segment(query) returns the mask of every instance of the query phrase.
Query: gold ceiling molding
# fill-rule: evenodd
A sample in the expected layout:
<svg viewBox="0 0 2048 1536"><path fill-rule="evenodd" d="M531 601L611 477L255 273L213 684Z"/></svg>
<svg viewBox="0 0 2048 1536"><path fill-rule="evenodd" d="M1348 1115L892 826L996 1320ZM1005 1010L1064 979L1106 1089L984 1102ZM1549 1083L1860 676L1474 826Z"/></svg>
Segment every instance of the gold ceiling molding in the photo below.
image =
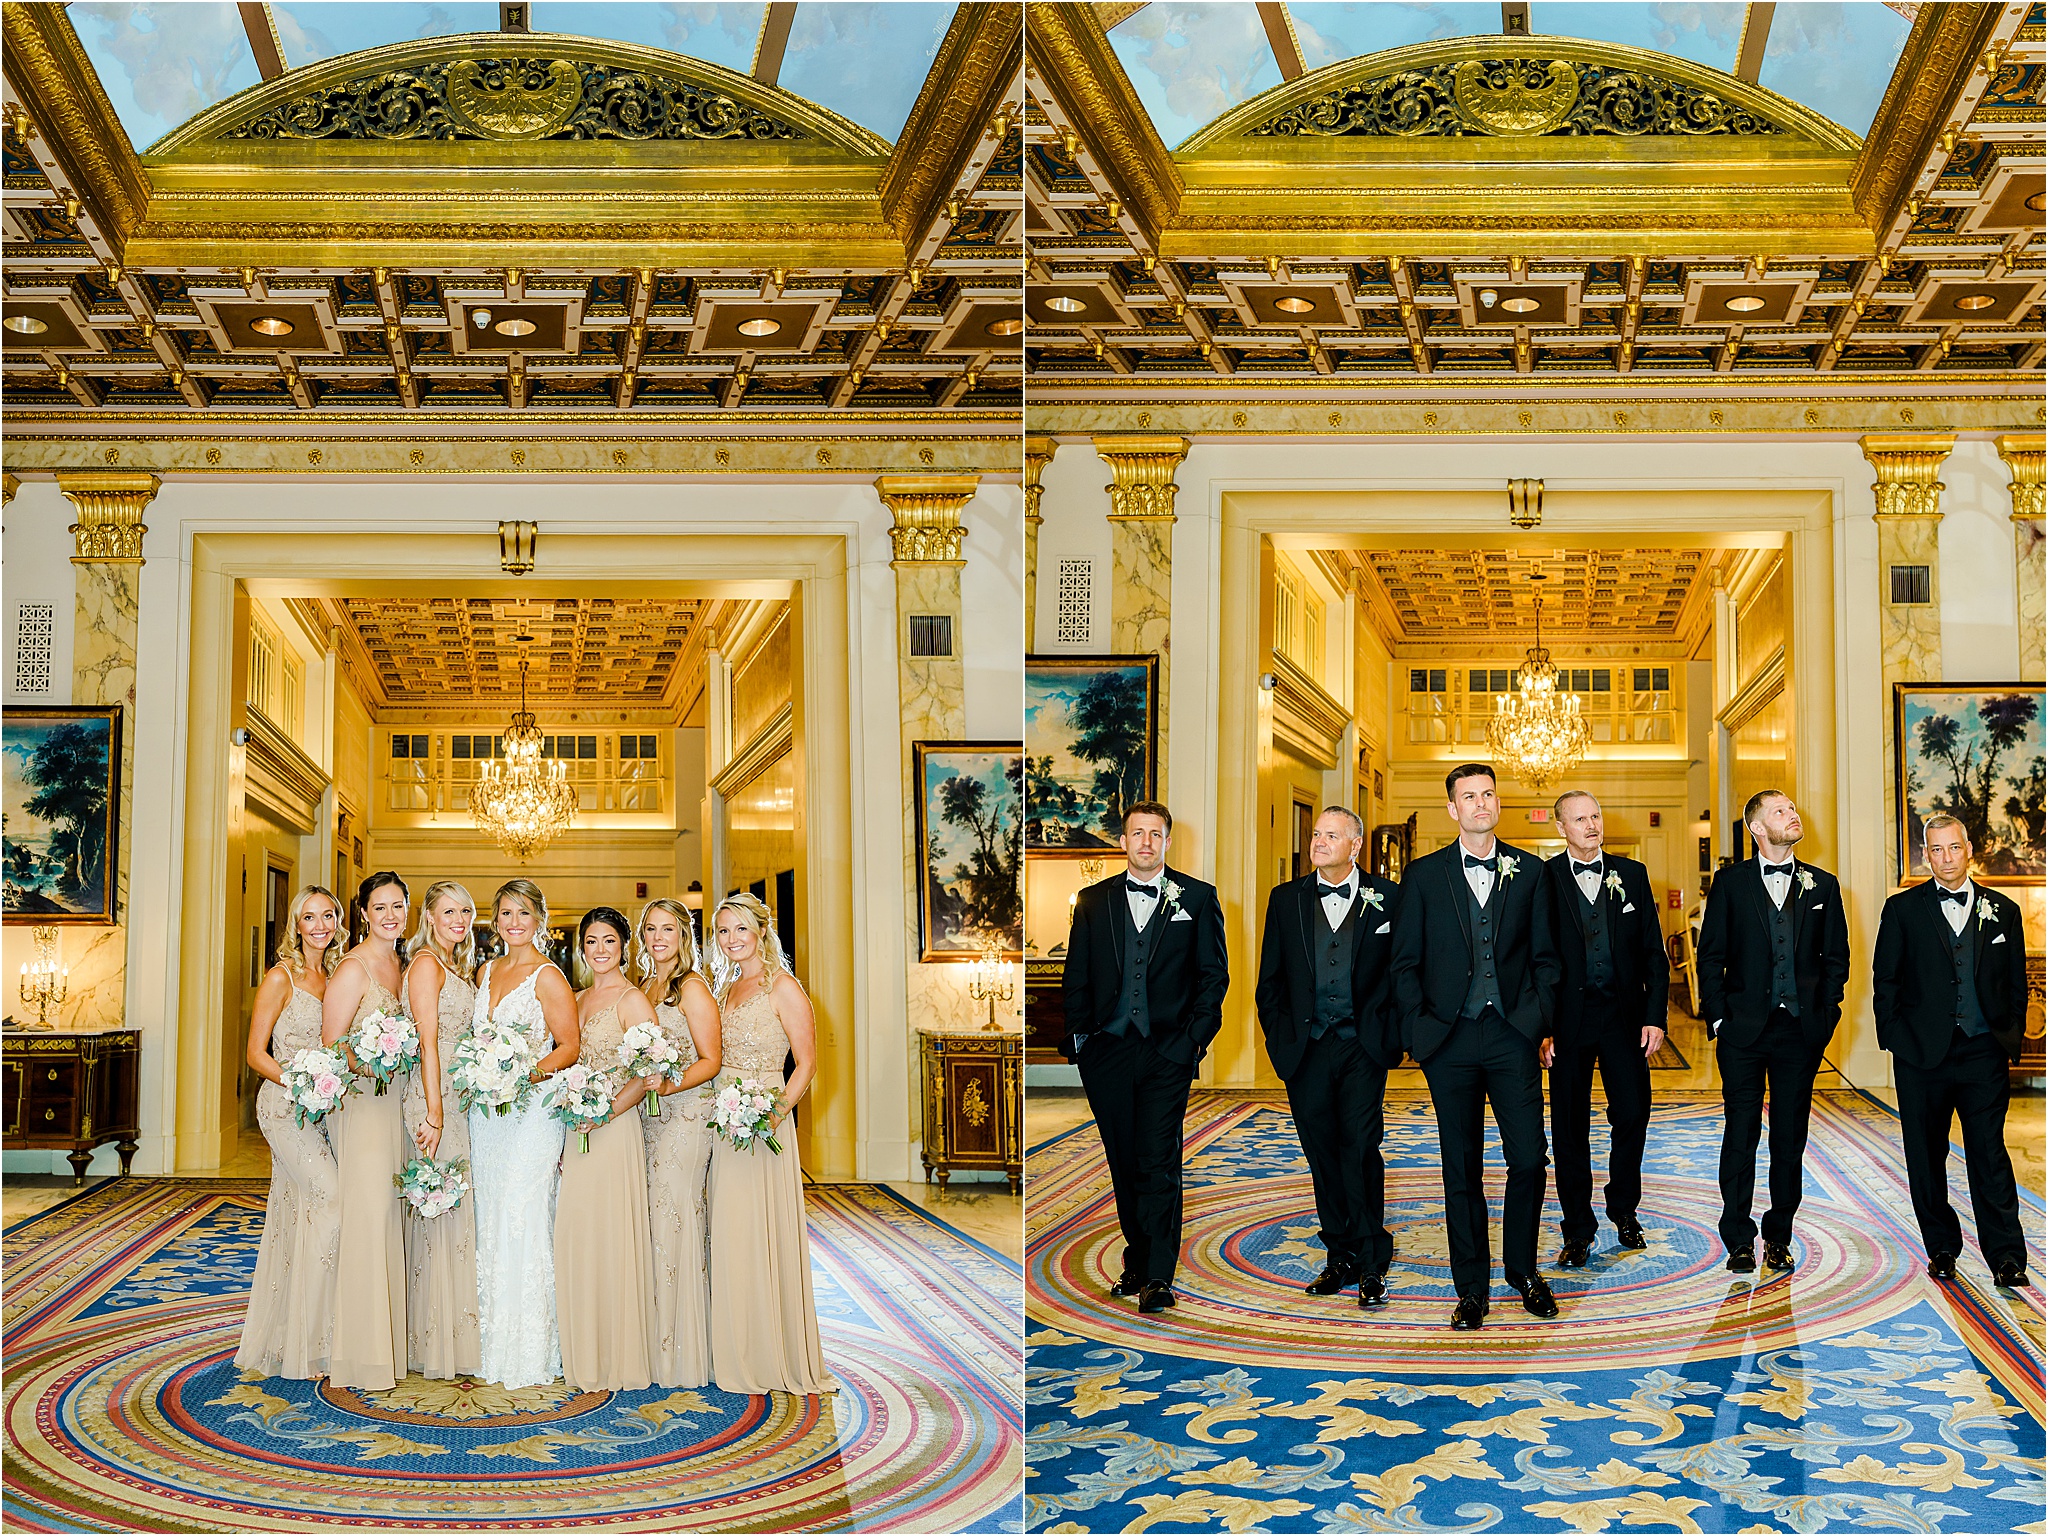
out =
<svg viewBox="0 0 2048 1536"><path fill-rule="evenodd" d="M144 513L162 485L159 475L149 472L74 470L57 474L58 490L76 506L81 520L69 528L75 538L74 563L143 564Z"/></svg>
<svg viewBox="0 0 2048 1536"><path fill-rule="evenodd" d="M1999 26L2000 5L1967 3L1924 5L1917 12L1897 66L1849 178L1857 211L1874 230L1883 230L1893 221L1906 191L1935 150L1954 105L1980 63L1985 47Z"/></svg>
<svg viewBox="0 0 2048 1536"><path fill-rule="evenodd" d="M1082 133L1122 192L1124 200L1155 238L1174 216L1184 193L1180 174L1109 43L1101 18L1081 0L1044 0L1031 6L1026 42L1027 71L1035 75L1067 122L1061 125Z"/></svg>
<svg viewBox="0 0 2048 1536"><path fill-rule="evenodd" d="M932 225L956 187L979 180L976 155L984 162L1003 150L1003 141L1020 130L1012 98L1021 54L1022 8L1014 5L965 4L958 6L881 179L880 199L883 216L908 246Z"/></svg>
<svg viewBox="0 0 2048 1536"><path fill-rule="evenodd" d="M103 241L115 252L144 218L151 187L62 5L9 2L0 7L0 68L35 133L40 135Z"/></svg>
<svg viewBox="0 0 2048 1536"><path fill-rule="evenodd" d="M503 144L574 140L578 162L592 140L634 143L691 139L694 158L727 144L793 141L863 158L887 157L888 141L796 95L709 62L635 44L579 37L491 32L411 40L325 60L244 90L194 117L149 147L148 158L242 162L260 147L290 150L303 143L368 140L420 159L442 159L449 139L479 139ZM276 160L332 163L317 151Z"/></svg>

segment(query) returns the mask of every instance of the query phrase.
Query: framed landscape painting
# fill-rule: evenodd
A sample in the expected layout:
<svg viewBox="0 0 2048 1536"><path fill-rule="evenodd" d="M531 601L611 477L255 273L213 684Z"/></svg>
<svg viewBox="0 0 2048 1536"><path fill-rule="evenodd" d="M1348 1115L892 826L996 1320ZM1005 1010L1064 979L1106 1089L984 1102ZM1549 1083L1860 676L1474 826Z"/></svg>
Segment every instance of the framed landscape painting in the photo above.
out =
<svg viewBox="0 0 2048 1536"><path fill-rule="evenodd" d="M1159 661L1156 655L1078 656L1027 656L1025 713L1026 799L1025 848L1031 854L1085 857L1116 850L1125 806L1155 796Z"/></svg>
<svg viewBox="0 0 2048 1536"><path fill-rule="evenodd" d="M1013 742L915 742L913 748L917 796L915 830L924 869L917 896L921 961L977 960L991 938L1007 960L1021 962L1023 951L1022 852L1021 848L1023 760L1020 743Z"/></svg>
<svg viewBox="0 0 2048 1536"><path fill-rule="evenodd" d="M8 708L0 722L0 761L4 761L4 790L0 790L0 878L3 883L6 924L111 924L114 920L122 707L42 707Z"/></svg>
<svg viewBox="0 0 2048 1536"><path fill-rule="evenodd" d="M2039 884L2048 873L2048 849L2044 849L2044 685L2037 683L1987 684L1903 684L1894 684L1894 720L1898 757L1898 884L1908 884L1931 876L1924 854L1924 822L1938 812L1960 818L1974 849L1973 876L1987 884Z"/></svg>

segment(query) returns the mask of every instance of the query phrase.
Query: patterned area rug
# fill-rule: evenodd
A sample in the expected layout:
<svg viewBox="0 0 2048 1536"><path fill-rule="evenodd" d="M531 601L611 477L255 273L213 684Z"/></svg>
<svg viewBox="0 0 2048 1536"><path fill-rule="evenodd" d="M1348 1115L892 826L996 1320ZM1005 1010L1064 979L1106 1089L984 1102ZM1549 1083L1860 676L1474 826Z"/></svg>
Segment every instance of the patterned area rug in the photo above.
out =
<svg viewBox="0 0 2048 1536"><path fill-rule="evenodd" d="M384 1395L242 1375L232 1366L262 1219L265 1187L259 1180L115 1179L5 1232L6 1528L45 1531L329 1531L342 1526L441 1531L524 1529L991 1532L1020 1529L1021 1423L1015 1264L875 1185L813 1186L807 1190L815 1288L827 1362L842 1390L821 1400L665 1389L621 1394L424 1380L415 1374Z"/></svg>
<svg viewBox="0 0 2048 1536"><path fill-rule="evenodd" d="M2042 1291L1996 1292L1973 1246L1954 1284L1926 1279L1891 1111L1858 1093L1817 1098L1793 1275L1731 1276L1716 1234L1719 1099L1666 1100L1654 1115L1645 1170L1645 1252L1616 1250L1609 1226L1589 1269L1556 1271L1557 1207L1546 1211L1543 1266L1564 1311L1540 1323L1497 1281L1492 1314L1479 1334L1455 1335L1434 1122L1425 1099L1388 1103L1389 1223L1397 1241L1387 1309L1362 1314L1352 1297L1308 1298L1299 1287L1323 1268L1307 1172L1283 1099L1198 1094L1190 1110L1185 1245L1176 1310L1148 1319L1106 1294L1122 1256L1098 1138L1086 1124L1030 1151L1027 1271L1028 1529L1052 1531L1554 1532L1649 1527L1687 1531L2042 1531L2043 1498ZM2041 1275L2040 1202L2028 1195L2033 1278ZM1490 1141L1497 1261L1499 1144Z"/></svg>

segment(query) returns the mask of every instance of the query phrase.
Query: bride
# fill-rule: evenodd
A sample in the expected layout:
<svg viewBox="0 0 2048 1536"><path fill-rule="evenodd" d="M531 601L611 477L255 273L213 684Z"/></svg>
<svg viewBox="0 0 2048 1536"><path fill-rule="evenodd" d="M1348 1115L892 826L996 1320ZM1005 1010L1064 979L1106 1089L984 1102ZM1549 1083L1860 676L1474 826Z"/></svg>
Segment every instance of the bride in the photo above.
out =
<svg viewBox="0 0 2048 1536"><path fill-rule="evenodd" d="M562 1375L552 1254L558 1168L564 1145L564 1124L551 1117L546 1097L536 1093L521 1107L501 1116L480 1105L470 1111L469 1126L475 1208L481 1379L513 1388L551 1383ZM578 1059L580 1040L575 997L565 976L536 946L548 920L545 898L533 882L515 878L500 887L494 900L496 930L506 952L486 966L477 979L475 1027L489 1020L523 1030L537 1050L553 1042L530 1076L536 1084Z"/></svg>

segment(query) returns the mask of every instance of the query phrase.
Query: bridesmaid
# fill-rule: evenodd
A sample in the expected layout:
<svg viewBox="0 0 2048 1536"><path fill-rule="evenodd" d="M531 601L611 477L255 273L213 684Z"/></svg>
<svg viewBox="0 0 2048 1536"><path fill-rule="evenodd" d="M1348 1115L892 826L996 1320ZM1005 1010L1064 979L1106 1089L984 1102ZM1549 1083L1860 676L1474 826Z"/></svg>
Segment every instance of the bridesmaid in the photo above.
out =
<svg viewBox="0 0 2048 1536"><path fill-rule="evenodd" d="M626 1027L655 1020L651 1004L627 982L622 966L631 931L624 916L601 905L586 912L578 928L579 951L594 980L579 996L580 1063L620 1084L606 1118L588 1123L588 1152L565 1146L554 1228L554 1262L563 1380L577 1390L633 1391L651 1386L656 1323L645 1160L636 1110L648 1087L646 1078L623 1078L618 1053Z"/></svg>
<svg viewBox="0 0 2048 1536"><path fill-rule="evenodd" d="M334 1384L378 1392L391 1390L407 1371L405 1258L402 1207L392 1184L407 1159L400 1091L395 1085L380 1095L363 1079L326 1121L335 1157L341 1195L341 1227L329 1375ZM372 1011L400 1012L401 951L409 901L409 889L396 873L381 870L362 881L353 909L355 942L328 985L323 998L322 1042L330 1047Z"/></svg>
<svg viewBox="0 0 2048 1536"><path fill-rule="evenodd" d="M257 992L247 1047L247 1062L265 1081L257 1097L257 1121L272 1153L272 1179L244 1327L234 1366L276 1377L317 1380L328 1373L341 1212L335 1159L319 1123L297 1124L282 1082L281 1061L320 1044L321 1000L346 944L340 940L341 907L326 889L309 885L295 896L275 963Z"/></svg>
<svg viewBox="0 0 2048 1536"><path fill-rule="evenodd" d="M806 993L787 968L766 904L749 893L736 893L720 903L713 917L721 984L722 1080L748 1079L783 1088L775 1117L780 1154L758 1145L742 1150L721 1139L713 1145L709 1175L710 1325L714 1381L721 1390L749 1394L777 1391L808 1395L838 1390L823 1362L810 1267L801 1172L790 1115L812 1082L816 1065L814 1015ZM783 1082L784 1060L794 1055L795 1073Z"/></svg>
<svg viewBox="0 0 2048 1536"><path fill-rule="evenodd" d="M695 1090L715 1077L720 1067L720 1026L717 1005L701 973L701 960L689 911L671 898L657 898L644 908L639 932L641 988L663 1029L681 1053L676 1077L648 1085L662 1096L655 1118L641 1117L646 1146L657 1333L654 1356L654 1381L660 1386L694 1388L710 1383L708 1274L706 1270L707 1178L712 1138L706 1123L708 1096Z"/></svg>
<svg viewBox="0 0 2048 1536"><path fill-rule="evenodd" d="M420 1035L421 1064L408 1083L403 1105L406 1128L420 1152L444 1165L470 1159L468 1125L447 1075L457 1049L473 1025L475 989L472 985L474 902L463 885L441 880L425 890L405 983L405 1002ZM481 1369L475 1250L475 1203L473 1190L457 1208L430 1220L405 1212L408 1359L411 1368L430 1380L473 1376Z"/></svg>

